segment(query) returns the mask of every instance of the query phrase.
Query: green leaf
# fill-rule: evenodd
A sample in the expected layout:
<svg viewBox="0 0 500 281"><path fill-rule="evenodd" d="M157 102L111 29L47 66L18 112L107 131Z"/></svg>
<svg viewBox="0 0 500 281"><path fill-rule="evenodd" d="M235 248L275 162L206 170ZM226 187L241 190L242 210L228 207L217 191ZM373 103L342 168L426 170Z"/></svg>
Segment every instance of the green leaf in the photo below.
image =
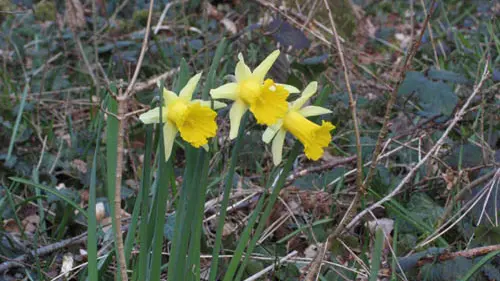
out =
<svg viewBox="0 0 500 281"><path fill-rule="evenodd" d="M429 70L427 74L431 79L436 80L441 80L449 82L464 84L466 84L470 82L467 78L460 74L450 71L442 70L433 68Z"/></svg>
<svg viewBox="0 0 500 281"><path fill-rule="evenodd" d="M455 94L450 86L444 82L438 81L437 82L430 80L421 73L419 72L408 72L406 77L398 91L398 95L402 96L406 98L411 97L415 97L418 104L422 109L418 112L421 115L429 118L441 115L447 116L451 115L458 102L458 98Z"/></svg>
<svg viewBox="0 0 500 281"><path fill-rule="evenodd" d="M53 195L62 200L73 207L81 213L86 219L87 217L87 212L81 208L78 204L64 195L56 189L54 188L50 188L43 185L39 184L33 182L22 178L14 177L10 177L9 179L16 182L21 183L38 188Z"/></svg>

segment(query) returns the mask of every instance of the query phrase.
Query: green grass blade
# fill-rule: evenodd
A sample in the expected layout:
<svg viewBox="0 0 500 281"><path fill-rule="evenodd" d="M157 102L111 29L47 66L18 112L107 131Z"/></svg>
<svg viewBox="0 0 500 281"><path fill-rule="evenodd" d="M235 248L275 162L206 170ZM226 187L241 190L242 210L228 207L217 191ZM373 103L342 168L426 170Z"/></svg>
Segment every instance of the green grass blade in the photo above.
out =
<svg viewBox="0 0 500 281"><path fill-rule="evenodd" d="M253 252L262 232L266 225L268 219L274 207L274 205L280 192L286 181L287 176L292 169L293 168L293 164L300 152L302 145L297 141L292 149L287 161L284 166L282 171L278 178L278 180L273 188L272 192L267 201L266 206L259 220L259 222L253 234L252 240L248 244L247 249L247 253L242 264L239 269L235 280L240 280L245 270L247 264L249 260L250 256ZM223 281L232 281L232 275L229 280L227 274ZM231 262L236 258L234 256ZM241 243L245 241L240 241Z"/></svg>
<svg viewBox="0 0 500 281"><path fill-rule="evenodd" d="M32 181L21 178L15 177L10 177L9 179L15 182L21 183L30 186L34 186L32 187L38 188L46 192L50 193L59 198L80 212L86 218L87 218L87 214L85 210L84 210L77 204L54 188L50 188L43 185L32 182Z"/></svg>
<svg viewBox="0 0 500 281"><path fill-rule="evenodd" d="M491 252L482 258L478 263L474 264L474 265L460 281L466 281L470 279L476 272L480 270L482 266L483 266L492 259L498 255L500 255L500 251L498 249L497 251Z"/></svg>
<svg viewBox="0 0 500 281"><path fill-rule="evenodd" d="M142 179L140 193L140 199L142 203L140 228L139 232L140 248L138 269L139 275L137 276L146 276L147 268L147 264L152 237L149 233L147 220L150 206L149 197L149 191L151 183L151 155L153 148L153 125L147 125L146 128L145 155L144 159Z"/></svg>
<svg viewBox="0 0 500 281"><path fill-rule="evenodd" d="M198 156L198 151L192 147L188 146L186 150L186 165L180 199L176 211L174 236L172 243L172 251L169 262L168 273L169 280L183 280L186 267L186 254L190 238L190 232L194 208L190 208L189 200L193 200L193 189L196 188L196 172Z"/></svg>
<svg viewBox="0 0 500 281"><path fill-rule="evenodd" d="M155 199L157 202L155 218L154 239L152 243L152 256L151 258L152 262L149 280L160 280L162 255L162 248L164 234L165 212L168 196L168 188L171 175L173 175L173 170L172 157L165 163L163 143L162 139L160 139L159 163L159 167L157 171L158 185L157 192L158 196ZM161 130L161 137L164 137Z"/></svg>
<svg viewBox="0 0 500 281"><path fill-rule="evenodd" d="M100 149L100 133L102 129L102 122L104 118L104 114L102 111L99 117L97 130L96 137L96 142L91 171L90 177L89 192L88 215L87 221L88 227L87 245L88 261L88 275L87 280L98 280L97 250L97 235L98 227L97 229L96 208L95 210L96 202L96 189L97 167L97 160L99 155Z"/></svg>
<svg viewBox="0 0 500 281"><path fill-rule="evenodd" d="M266 225L267 220L270 215L279 194L286 181L287 176L292 169L293 163L299 154L302 146L297 140L289 155L281 173L267 202L266 207L253 234L252 240L248 243L248 240L240 239L238 247L242 244L247 245L247 254L239 267L238 273L235 278L233 278L235 272L238 267L239 262L242 256L242 252L237 254L235 253L230 263L228 270L225 275L224 281L240 280L242 277L250 257L259 239L262 232ZM321 105L328 95L329 89L325 87L315 102L315 105ZM247 228L253 228L253 224L248 223ZM260 210L255 209L254 213L260 213ZM318 119L316 117L312 120Z"/></svg>
<svg viewBox="0 0 500 281"><path fill-rule="evenodd" d="M378 279L378 275L380 267L382 252L384 241L384 234L382 230L381 229L377 229L375 239L374 248L372 253L371 266L369 281L377 281Z"/></svg>
<svg viewBox="0 0 500 281"><path fill-rule="evenodd" d="M213 256L210 271L209 281L215 281L217 277L218 265L218 258L221 247L222 241L222 236L224 224L227 214L227 209L230 195L233 184L234 175L236 167L238 160L238 156L240 151L242 147L242 141L244 133L245 127L248 117L248 112L243 117L240 126L237 138L231 154L232 155L228 172L225 179L224 188L223 198L220 207L218 218L218 223L217 227L216 234L212 256Z"/></svg>
<svg viewBox="0 0 500 281"><path fill-rule="evenodd" d="M116 168L118 140L118 133L119 121L114 117L110 115L107 120L106 129L106 168L107 196L109 204L112 205L114 201L114 195L115 185L116 177L115 179ZM118 105L116 99L109 99L108 106L107 110L112 113L117 114ZM112 231L116 234L116 217L114 213L114 208L111 207L110 210L112 221ZM102 267L100 271L101 276L106 271L106 267ZM114 251L117 257L118 255L118 250L116 245L114 245ZM117 270L118 280L121 279L119 270ZM115 93L117 92L115 88L111 88Z"/></svg>
<svg viewBox="0 0 500 281"><path fill-rule="evenodd" d="M10 141L7 156L5 161L7 162L9 161L12 154L17 135L25 106L29 88L29 81L27 81L22 94L18 112L13 130Z"/></svg>
<svg viewBox="0 0 500 281"><path fill-rule="evenodd" d="M216 71L220 63L220 61L224 53L224 51L227 45L227 40L223 37L217 48L215 52L214 58L210 67L204 89L203 90L202 95L202 99L207 100L208 98L209 93L210 89L212 89L215 83L216 75Z"/></svg>

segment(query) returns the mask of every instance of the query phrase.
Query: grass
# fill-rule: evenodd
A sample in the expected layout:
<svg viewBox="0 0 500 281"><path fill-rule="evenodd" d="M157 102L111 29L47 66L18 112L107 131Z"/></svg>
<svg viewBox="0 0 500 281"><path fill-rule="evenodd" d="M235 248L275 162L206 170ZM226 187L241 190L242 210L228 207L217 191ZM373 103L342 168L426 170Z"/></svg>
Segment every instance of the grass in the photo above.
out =
<svg viewBox="0 0 500 281"><path fill-rule="evenodd" d="M309 280L311 269L319 265L318 280L355 280L360 270L369 281L386 272L395 280L487 280L499 272L497 207L499 131L498 109L499 23L494 17L497 7L484 0L471 3L453 0L439 1L430 22L434 39L426 32L409 70L423 75L409 75L403 84L409 92L399 94L390 116L389 141L383 144L382 156L354 214L358 214L389 194L436 143L479 82L487 61L490 73L462 119L452 128L444 143L395 196L338 236L348 247L330 247L324 260L316 258L327 238L343 220L356 192L354 160L338 166L332 163L356 155L355 136L341 64L338 60L327 10L322 1L303 1L278 8L277 2L260 0L203 4L199 0L173 4L160 23L164 3L155 3L152 16L152 27L160 26L159 33L152 34L136 86L142 89L126 101L127 114L124 147L121 215L113 212L119 137L118 103L113 96L127 85L137 64L148 11L135 2L126 4L119 13L117 1L108 1L106 8L97 2L96 18L77 32L39 12L42 2L33 11L27 1L13 7L0 5L1 34L0 159L0 275L50 281L61 273L63 254L72 253L74 258L67 280L113 280L120 270L116 259L120 250L114 240L117 219L121 219L128 276L131 280ZM228 140L230 106L217 111L217 136L209 141L209 151L194 148L178 135L171 159L164 159L163 124L146 125L137 120L140 114L163 103L162 88L178 93L195 73L204 72L193 98L210 100L210 90L231 81L240 51L252 69L278 45L283 54L268 74L277 81L302 88L313 80L319 81L319 94L312 101L333 111L314 120L318 125L323 119L337 126L325 155L318 162L306 160L302 145L288 133L284 148L284 165L272 165L272 147L260 140L265 127L257 123L251 111L245 117L236 140ZM408 49L402 42L418 36L425 16L421 1L373 2L335 0L329 2L335 21L347 17L349 25L339 24L347 70L357 107L363 159L362 177L366 177L390 89L396 83L397 67ZM376 218L395 223L388 242L380 231L371 234L365 222ZM60 242L87 232L86 242L60 246ZM269 21L279 14L283 20L277 30L268 30ZM421 255L435 248L446 249L450 256L435 254L427 258ZM31 258L29 251L48 246L51 251ZM440 237L424 247L417 247L435 235ZM100 202L106 207L103 215L94 207ZM489 252L475 253L482 246L491 246ZM489 177L470 187L470 183L484 175ZM11 261L24 255L22 262L13 266ZM96 89L90 70L100 80ZM453 253L471 254L462 260ZM305 48L298 46L306 39L310 44ZM470 193L462 197L464 187L470 188ZM89 12L93 3L82 3ZM60 14L67 8L55 5ZM74 38L81 40L84 48L80 48ZM446 230L460 216L459 223ZM297 254L282 261L295 250ZM109 20L116 11L116 21ZM459 270L446 270L458 265Z"/></svg>

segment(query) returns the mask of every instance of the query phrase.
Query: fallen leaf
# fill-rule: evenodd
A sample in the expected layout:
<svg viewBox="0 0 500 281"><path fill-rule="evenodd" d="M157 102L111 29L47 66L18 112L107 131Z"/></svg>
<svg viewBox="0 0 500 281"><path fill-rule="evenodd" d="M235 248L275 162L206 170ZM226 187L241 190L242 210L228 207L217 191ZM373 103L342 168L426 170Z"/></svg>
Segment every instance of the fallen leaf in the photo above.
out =
<svg viewBox="0 0 500 281"><path fill-rule="evenodd" d="M61 274L65 274L64 275L67 279L69 276L69 274L73 267L74 261L73 256L74 255L70 253L66 253L63 257L63 258L60 275Z"/></svg>

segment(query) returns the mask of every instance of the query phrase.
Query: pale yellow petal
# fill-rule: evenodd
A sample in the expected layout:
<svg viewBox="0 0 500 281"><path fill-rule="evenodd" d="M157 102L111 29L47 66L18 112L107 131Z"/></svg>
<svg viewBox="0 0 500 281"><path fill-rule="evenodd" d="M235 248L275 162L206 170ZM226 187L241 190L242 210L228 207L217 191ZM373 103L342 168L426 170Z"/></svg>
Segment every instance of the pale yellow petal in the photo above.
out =
<svg viewBox="0 0 500 281"><path fill-rule="evenodd" d="M173 92L166 89L164 89L163 92L163 103L166 105L174 102L179 98L176 93Z"/></svg>
<svg viewBox="0 0 500 281"><path fill-rule="evenodd" d="M318 106L308 106L301 108L299 111L299 113L305 117L310 117L315 116L332 113L332 111L326 108Z"/></svg>
<svg viewBox="0 0 500 281"><path fill-rule="evenodd" d="M196 88L201 77L202 73L198 73L190 79L181 91L180 90L179 96L187 100L191 100L193 94Z"/></svg>
<svg viewBox="0 0 500 281"><path fill-rule="evenodd" d="M227 106L227 104L222 102L216 101L204 100L196 99L191 101L194 103L195 102L202 104L200 105L205 106L212 108L212 102L213 104L213 109L215 109L215 110L223 108Z"/></svg>
<svg viewBox="0 0 500 281"><path fill-rule="evenodd" d="M249 67L245 64L244 60L240 60L237 64L235 69L235 73L236 81L243 81L251 77L252 73Z"/></svg>
<svg viewBox="0 0 500 281"><path fill-rule="evenodd" d="M285 139L286 135L286 130L282 129L280 129L276 135L272 143L272 150L273 162L275 166L279 165L281 163L282 159L282 153Z"/></svg>
<svg viewBox="0 0 500 281"><path fill-rule="evenodd" d="M166 160L167 162L171 155L175 139L176 136L178 131L174 124L169 121L164 124L163 131L165 158L165 162Z"/></svg>
<svg viewBox="0 0 500 281"><path fill-rule="evenodd" d="M233 104L230 110L230 134L229 136L231 140L236 138L237 137L241 121L242 118L244 114L248 109L248 107L242 100L238 99Z"/></svg>
<svg viewBox="0 0 500 281"><path fill-rule="evenodd" d="M204 150L208 152L209 151L209 147L208 144L206 144L202 146Z"/></svg>
<svg viewBox="0 0 500 281"><path fill-rule="evenodd" d="M264 59L258 67L254 69L253 74L253 75L258 81L263 82L265 77L278 57L280 53L280 51L279 50L275 50L265 59Z"/></svg>
<svg viewBox="0 0 500 281"><path fill-rule="evenodd" d="M281 119L279 120L278 120L276 124L270 125L272 126L267 127L263 134L262 138L263 142L268 143L269 143L276 134L279 131L283 124L283 120Z"/></svg>
<svg viewBox="0 0 500 281"><path fill-rule="evenodd" d="M238 96L237 90L238 88L238 84L236 83L227 83L215 89L210 89L210 94L213 99L223 99L236 100Z"/></svg>
<svg viewBox="0 0 500 281"><path fill-rule="evenodd" d="M276 83L276 85L279 85L284 87L286 91L287 90L290 94L299 93L300 93L300 90L297 88L291 85L286 84Z"/></svg>
<svg viewBox="0 0 500 281"><path fill-rule="evenodd" d="M140 115L139 118L144 124L148 124L159 123L160 117L160 108L158 107L156 107ZM166 117L166 107L164 107L162 112Z"/></svg>
<svg viewBox="0 0 500 281"><path fill-rule="evenodd" d="M307 85L302 94L301 97L300 97L292 103L292 108L295 109L299 109L316 93L318 84L315 80Z"/></svg>

